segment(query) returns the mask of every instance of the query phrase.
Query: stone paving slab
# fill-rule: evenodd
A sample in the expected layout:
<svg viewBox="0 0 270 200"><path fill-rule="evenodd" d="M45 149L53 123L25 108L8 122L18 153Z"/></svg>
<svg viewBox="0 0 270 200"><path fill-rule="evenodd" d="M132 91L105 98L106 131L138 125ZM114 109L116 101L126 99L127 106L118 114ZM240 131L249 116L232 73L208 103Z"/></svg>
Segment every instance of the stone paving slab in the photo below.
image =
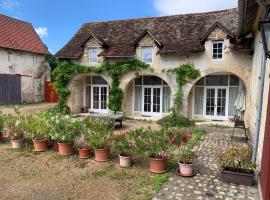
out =
<svg viewBox="0 0 270 200"><path fill-rule="evenodd" d="M180 177L175 174L172 175L168 182L161 190L153 200L211 200L215 199L230 200L258 200L258 193L257 186L252 186L252 187L237 185L229 183L225 183L219 180L219 167L217 158L218 154L233 146L238 145L247 145L246 141L242 140L231 140L232 128L213 128L206 127L207 133L199 144L195 148L196 153L198 157L195 163L197 174L194 178L188 178ZM238 132L239 136L242 133Z"/></svg>

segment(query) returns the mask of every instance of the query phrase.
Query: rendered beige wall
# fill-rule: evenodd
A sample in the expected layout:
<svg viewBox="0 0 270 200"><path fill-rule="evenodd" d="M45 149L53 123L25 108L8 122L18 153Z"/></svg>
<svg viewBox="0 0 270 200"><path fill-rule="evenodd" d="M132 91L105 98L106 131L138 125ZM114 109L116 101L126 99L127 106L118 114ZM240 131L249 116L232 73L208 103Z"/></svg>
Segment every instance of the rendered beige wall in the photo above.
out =
<svg viewBox="0 0 270 200"><path fill-rule="evenodd" d="M48 72L49 70L48 64L45 60L45 56L41 55L24 52L4 49L0 47L0 73L5 74L21 74L21 88L22 102L26 102L43 101L44 99L44 94L45 80L46 78L50 79L50 76Z"/></svg>

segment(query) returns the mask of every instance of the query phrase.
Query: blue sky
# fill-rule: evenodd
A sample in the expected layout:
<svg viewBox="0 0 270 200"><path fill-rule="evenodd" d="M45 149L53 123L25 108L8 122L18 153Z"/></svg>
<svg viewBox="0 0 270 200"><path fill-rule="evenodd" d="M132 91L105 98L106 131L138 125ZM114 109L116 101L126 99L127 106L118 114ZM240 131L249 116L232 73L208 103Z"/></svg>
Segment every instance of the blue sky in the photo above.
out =
<svg viewBox="0 0 270 200"><path fill-rule="evenodd" d="M175 14L186 13L200 12L218 10L235 7L237 4L237 0L204 0L202 1L194 0L117 0L0 0L0 13L32 23L41 37L43 41L48 47L51 52L55 53L73 36L83 23L88 22L122 19L151 16L158 16Z"/></svg>

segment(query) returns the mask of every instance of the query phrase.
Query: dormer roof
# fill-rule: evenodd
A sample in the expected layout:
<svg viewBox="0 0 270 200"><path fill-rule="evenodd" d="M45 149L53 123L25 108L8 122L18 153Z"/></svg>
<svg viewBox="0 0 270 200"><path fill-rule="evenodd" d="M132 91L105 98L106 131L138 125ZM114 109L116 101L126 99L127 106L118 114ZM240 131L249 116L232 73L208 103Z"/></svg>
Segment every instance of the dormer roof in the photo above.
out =
<svg viewBox="0 0 270 200"><path fill-rule="evenodd" d="M219 22L215 22L212 27L210 27L208 31L202 36L201 40L202 42L206 40L205 39L211 34L211 32L217 28L218 28L225 32L228 36L232 38L235 37L232 33L229 33L231 32L220 23Z"/></svg>
<svg viewBox="0 0 270 200"><path fill-rule="evenodd" d="M153 35L149 30L145 29L135 40L132 44L133 47L136 48L141 40L148 34L154 41L157 46L161 48L162 46L161 42L157 41L159 40L154 36Z"/></svg>

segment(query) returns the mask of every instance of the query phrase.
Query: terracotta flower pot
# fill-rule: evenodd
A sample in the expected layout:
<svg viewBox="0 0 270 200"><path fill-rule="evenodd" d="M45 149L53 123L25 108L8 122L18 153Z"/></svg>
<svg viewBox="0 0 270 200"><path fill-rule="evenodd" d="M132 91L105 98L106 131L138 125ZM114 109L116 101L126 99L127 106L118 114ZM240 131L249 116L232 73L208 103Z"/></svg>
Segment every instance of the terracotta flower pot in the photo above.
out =
<svg viewBox="0 0 270 200"><path fill-rule="evenodd" d="M121 167L128 167L132 166L132 162L133 162L132 156L129 156L124 154L120 154L119 157L119 163Z"/></svg>
<svg viewBox="0 0 270 200"><path fill-rule="evenodd" d="M48 149L48 140L33 140L34 147L34 151L39 152L47 151Z"/></svg>
<svg viewBox="0 0 270 200"><path fill-rule="evenodd" d="M167 158L157 158L149 157L149 171L154 172L152 173L157 173L159 174L167 172Z"/></svg>
<svg viewBox="0 0 270 200"><path fill-rule="evenodd" d="M66 156L64 155L69 155L73 153L73 143L64 143L58 142L59 155Z"/></svg>
<svg viewBox="0 0 270 200"><path fill-rule="evenodd" d="M191 176L194 172L193 164L183 164L179 162L179 169L181 174L185 176Z"/></svg>
<svg viewBox="0 0 270 200"><path fill-rule="evenodd" d="M58 150L58 144L57 140L51 140L52 149L59 151Z"/></svg>
<svg viewBox="0 0 270 200"><path fill-rule="evenodd" d="M23 139L12 139L11 142L13 150L14 149L18 149L23 148Z"/></svg>
<svg viewBox="0 0 270 200"><path fill-rule="evenodd" d="M85 159L89 158L91 150L89 149L78 149L79 154L79 158L84 159Z"/></svg>
<svg viewBox="0 0 270 200"><path fill-rule="evenodd" d="M95 155L94 160L100 162L105 162L109 160L110 158L110 149L106 148L102 149L95 149Z"/></svg>

